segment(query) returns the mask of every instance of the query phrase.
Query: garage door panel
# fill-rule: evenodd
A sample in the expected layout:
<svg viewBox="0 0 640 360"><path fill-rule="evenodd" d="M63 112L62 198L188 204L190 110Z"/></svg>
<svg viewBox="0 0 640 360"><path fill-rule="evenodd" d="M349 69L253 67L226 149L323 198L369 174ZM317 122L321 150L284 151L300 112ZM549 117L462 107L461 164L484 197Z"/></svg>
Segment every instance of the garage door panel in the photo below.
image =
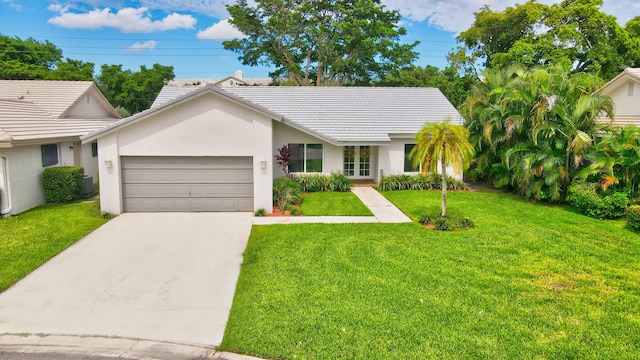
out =
<svg viewBox="0 0 640 360"><path fill-rule="evenodd" d="M228 157L122 157L123 198L125 211L240 211L253 211L253 162L251 157L232 158Z"/></svg>

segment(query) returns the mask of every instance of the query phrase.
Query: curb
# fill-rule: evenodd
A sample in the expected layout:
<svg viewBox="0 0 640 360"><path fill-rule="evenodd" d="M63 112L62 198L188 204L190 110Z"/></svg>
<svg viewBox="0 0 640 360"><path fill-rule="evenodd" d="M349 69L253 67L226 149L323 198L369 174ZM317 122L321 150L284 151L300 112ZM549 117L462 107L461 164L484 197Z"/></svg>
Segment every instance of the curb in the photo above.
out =
<svg viewBox="0 0 640 360"><path fill-rule="evenodd" d="M255 357L225 352L219 352L211 347L149 340L112 337L84 336L29 334L1 334L0 339L0 351L19 353L50 353L110 357L135 360L187 360L206 359L229 360L262 360Z"/></svg>

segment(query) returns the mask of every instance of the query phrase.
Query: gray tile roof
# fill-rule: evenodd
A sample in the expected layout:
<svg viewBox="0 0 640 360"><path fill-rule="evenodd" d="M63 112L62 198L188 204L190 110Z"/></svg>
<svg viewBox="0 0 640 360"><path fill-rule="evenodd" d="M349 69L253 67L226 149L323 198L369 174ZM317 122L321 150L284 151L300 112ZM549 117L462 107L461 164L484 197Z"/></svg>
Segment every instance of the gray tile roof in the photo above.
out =
<svg viewBox="0 0 640 360"><path fill-rule="evenodd" d="M452 118L452 123L461 125L465 122L460 114L438 89L432 88L341 87L230 87L223 90L278 114L282 115L284 122L320 135L334 143L386 143L394 136L411 136L416 133L427 123L440 122L448 118ZM152 106L153 109L196 90L192 87L165 86Z"/></svg>
<svg viewBox="0 0 640 360"><path fill-rule="evenodd" d="M0 80L0 147L9 147L15 145L33 143L40 143L47 140L58 141L64 139L78 139L82 135L96 131L117 121L117 113L108 105L108 110L113 111L114 117L80 117L66 118L65 114L83 95L89 92L102 96L92 82L62 81ZM107 101L103 97L101 101Z"/></svg>

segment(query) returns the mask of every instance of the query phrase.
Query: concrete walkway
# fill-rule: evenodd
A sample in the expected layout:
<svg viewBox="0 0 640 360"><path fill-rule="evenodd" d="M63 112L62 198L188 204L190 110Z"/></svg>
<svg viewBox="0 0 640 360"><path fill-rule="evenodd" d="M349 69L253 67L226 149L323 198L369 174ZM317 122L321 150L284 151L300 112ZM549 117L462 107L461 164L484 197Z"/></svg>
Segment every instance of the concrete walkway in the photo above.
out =
<svg viewBox="0 0 640 360"><path fill-rule="evenodd" d="M351 191L370 209L374 216L287 216L265 217L253 217L253 225L287 224L302 223L401 223L412 222L412 220L372 187L363 187L352 187Z"/></svg>

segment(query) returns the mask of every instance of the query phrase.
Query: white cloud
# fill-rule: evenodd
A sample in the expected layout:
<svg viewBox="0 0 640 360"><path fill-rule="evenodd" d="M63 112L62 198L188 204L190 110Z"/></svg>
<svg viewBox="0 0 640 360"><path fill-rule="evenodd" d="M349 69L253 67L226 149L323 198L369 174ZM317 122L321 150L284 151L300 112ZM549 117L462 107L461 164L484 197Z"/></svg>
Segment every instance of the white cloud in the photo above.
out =
<svg viewBox="0 0 640 360"><path fill-rule="evenodd" d="M203 40L227 40L245 38L246 36L231 24L228 19L224 19L206 29L197 33L197 38Z"/></svg>
<svg viewBox="0 0 640 360"><path fill-rule="evenodd" d="M13 9L17 11L22 11L22 7L19 3L14 0L1 0L1 2L6 3Z"/></svg>
<svg viewBox="0 0 640 360"><path fill-rule="evenodd" d="M193 16L174 13L168 15L160 20L152 20L151 15L148 9L144 7L138 8L123 8L113 13L110 8L97 9L84 13L73 13L66 7L52 5L48 9L60 12L59 15L51 18L48 22L61 27L73 29L98 29L106 27L116 28L125 33L144 32L161 31L184 28L185 29L193 29L197 20Z"/></svg>
<svg viewBox="0 0 640 360"><path fill-rule="evenodd" d="M479 9L487 3L493 11L502 11L508 6L512 6L518 3L524 3L524 0L381 0L390 9L398 10L402 16L415 21L426 21L430 24L447 31L458 33L467 29L472 25L475 18L473 13L481 10ZM629 20L635 16L640 14L640 3L636 0L605 0L602 9L605 12L617 17L619 23L623 25ZM550 4L559 2L561 0L541 0L540 3Z"/></svg>
<svg viewBox="0 0 640 360"><path fill-rule="evenodd" d="M148 50L152 50L156 48L157 42L152 40L150 40L143 43L137 42L131 46L127 48L128 50L139 51Z"/></svg>
<svg viewBox="0 0 640 360"><path fill-rule="evenodd" d="M226 5L233 4L237 1L233 0L140 0L140 3L144 6L154 9L161 9L171 11L177 10L187 12L192 12L210 16L220 19L228 18L229 14L226 9Z"/></svg>

